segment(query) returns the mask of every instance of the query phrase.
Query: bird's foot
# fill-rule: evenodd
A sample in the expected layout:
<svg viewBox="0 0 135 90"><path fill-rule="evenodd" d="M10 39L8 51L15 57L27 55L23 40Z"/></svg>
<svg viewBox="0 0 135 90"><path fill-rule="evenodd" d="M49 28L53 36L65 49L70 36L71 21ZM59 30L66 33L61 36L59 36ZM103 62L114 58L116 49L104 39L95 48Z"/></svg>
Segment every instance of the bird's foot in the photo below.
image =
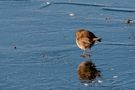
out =
<svg viewBox="0 0 135 90"><path fill-rule="evenodd" d="M91 55L88 53L80 55L81 57L85 58L89 58Z"/></svg>

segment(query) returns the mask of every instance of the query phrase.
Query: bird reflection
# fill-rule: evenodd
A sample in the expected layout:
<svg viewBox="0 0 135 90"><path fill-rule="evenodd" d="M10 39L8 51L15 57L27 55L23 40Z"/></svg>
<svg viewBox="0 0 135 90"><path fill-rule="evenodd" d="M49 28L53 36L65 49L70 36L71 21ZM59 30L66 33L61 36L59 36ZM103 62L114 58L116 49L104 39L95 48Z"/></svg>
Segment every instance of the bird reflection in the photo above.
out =
<svg viewBox="0 0 135 90"><path fill-rule="evenodd" d="M93 62L89 61L83 61L85 62L81 62L78 67L77 71L79 80L83 83L92 83L90 82L95 81L93 80L97 78L95 77L100 77L101 76L101 72L100 71L96 69L96 66Z"/></svg>

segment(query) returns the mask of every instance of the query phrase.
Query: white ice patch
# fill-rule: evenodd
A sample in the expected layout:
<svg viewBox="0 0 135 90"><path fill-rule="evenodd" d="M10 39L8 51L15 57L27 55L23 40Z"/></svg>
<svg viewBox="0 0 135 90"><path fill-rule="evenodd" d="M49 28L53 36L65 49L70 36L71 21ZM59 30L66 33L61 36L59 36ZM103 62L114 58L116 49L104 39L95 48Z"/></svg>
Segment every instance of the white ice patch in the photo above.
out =
<svg viewBox="0 0 135 90"><path fill-rule="evenodd" d="M113 75L113 78L117 78L119 77L115 75L114 77Z"/></svg>
<svg viewBox="0 0 135 90"><path fill-rule="evenodd" d="M69 16L73 16L72 17L76 15L74 13L70 13Z"/></svg>
<svg viewBox="0 0 135 90"><path fill-rule="evenodd" d="M89 86L89 84L88 83L84 83L84 86Z"/></svg>
<svg viewBox="0 0 135 90"><path fill-rule="evenodd" d="M46 2L47 5L51 4L51 2Z"/></svg>
<svg viewBox="0 0 135 90"><path fill-rule="evenodd" d="M103 83L103 81L99 80L98 79L98 83Z"/></svg>

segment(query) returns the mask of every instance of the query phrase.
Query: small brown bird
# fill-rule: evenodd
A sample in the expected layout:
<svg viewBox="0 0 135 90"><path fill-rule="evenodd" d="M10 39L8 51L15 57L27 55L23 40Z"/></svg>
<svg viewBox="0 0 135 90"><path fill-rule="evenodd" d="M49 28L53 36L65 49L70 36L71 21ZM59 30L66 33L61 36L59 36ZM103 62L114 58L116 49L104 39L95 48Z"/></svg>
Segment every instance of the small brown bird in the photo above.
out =
<svg viewBox="0 0 135 90"><path fill-rule="evenodd" d="M89 31L84 29L81 29L77 31L76 34L76 43L77 45L80 49L84 50L84 54L85 52L85 51L91 48L95 43L96 42L98 41L101 42L101 38L96 37L93 33Z"/></svg>

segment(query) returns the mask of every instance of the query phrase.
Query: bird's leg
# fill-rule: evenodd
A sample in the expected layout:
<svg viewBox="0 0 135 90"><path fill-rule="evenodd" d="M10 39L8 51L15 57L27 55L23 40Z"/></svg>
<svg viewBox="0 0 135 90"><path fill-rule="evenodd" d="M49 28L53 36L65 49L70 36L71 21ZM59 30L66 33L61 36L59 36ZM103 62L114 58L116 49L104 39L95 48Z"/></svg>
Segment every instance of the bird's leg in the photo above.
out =
<svg viewBox="0 0 135 90"><path fill-rule="evenodd" d="M85 55L86 51L84 49L83 54L79 55L84 58L85 58Z"/></svg>
<svg viewBox="0 0 135 90"><path fill-rule="evenodd" d="M88 49L84 52L89 55L90 55L90 49Z"/></svg>
<svg viewBox="0 0 135 90"><path fill-rule="evenodd" d="M86 50L84 50L83 53L84 56L86 54Z"/></svg>
<svg viewBox="0 0 135 90"><path fill-rule="evenodd" d="M84 58L90 57L90 51L88 50L84 50L83 54L80 56Z"/></svg>
<svg viewBox="0 0 135 90"><path fill-rule="evenodd" d="M86 49L88 50L85 50L85 55L88 57L90 57L90 49Z"/></svg>

